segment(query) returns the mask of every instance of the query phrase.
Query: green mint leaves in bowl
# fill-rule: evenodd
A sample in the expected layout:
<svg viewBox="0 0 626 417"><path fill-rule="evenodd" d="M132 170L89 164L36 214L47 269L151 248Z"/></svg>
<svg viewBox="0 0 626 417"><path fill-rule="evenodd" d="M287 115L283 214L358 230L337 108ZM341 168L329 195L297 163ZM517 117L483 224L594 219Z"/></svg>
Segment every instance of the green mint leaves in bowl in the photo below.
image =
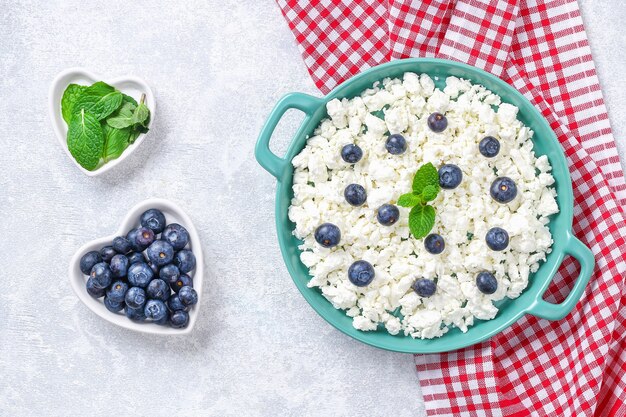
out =
<svg viewBox="0 0 626 417"><path fill-rule="evenodd" d="M419 168L414 177L412 187L412 192L400 196L397 203L399 206L412 208L409 214L409 228L412 234L417 240L426 237L432 229L434 225L436 212L433 206L427 204L435 199L440 190L438 171L432 163L427 163Z"/></svg>
<svg viewBox="0 0 626 417"><path fill-rule="evenodd" d="M144 102L146 94L142 94L139 103L132 97L121 92L114 87L102 81L98 81L89 86L72 83L67 86L61 98L61 114L68 127L67 134L67 146L71 155L85 170L94 171L103 164L119 157L129 145L133 143L141 133L147 133L150 120L150 111Z"/></svg>

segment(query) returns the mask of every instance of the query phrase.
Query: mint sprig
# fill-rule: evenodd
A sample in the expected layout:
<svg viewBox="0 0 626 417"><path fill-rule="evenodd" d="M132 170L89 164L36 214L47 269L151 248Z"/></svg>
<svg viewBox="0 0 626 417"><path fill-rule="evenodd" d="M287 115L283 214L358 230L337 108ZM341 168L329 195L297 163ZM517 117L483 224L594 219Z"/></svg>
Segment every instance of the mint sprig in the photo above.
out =
<svg viewBox="0 0 626 417"><path fill-rule="evenodd" d="M133 98L122 93L114 87L101 81L88 86L73 84L68 85L61 99L61 113L68 126L67 143L70 153L82 167L90 171L95 169L103 162L107 162L120 156L126 148L136 140L139 134L147 132L150 121L150 112L145 102L145 93L141 97L139 103Z"/></svg>
<svg viewBox="0 0 626 417"><path fill-rule="evenodd" d="M419 239L428 235L434 225L435 217L436 213L434 208L427 203L433 201L436 197L440 190L438 172L432 163L427 163L418 169L414 177L412 187L413 189L411 193L404 194L399 197L397 204L403 207L412 207L409 216L409 227L411 232L415 238Z"/></svg>

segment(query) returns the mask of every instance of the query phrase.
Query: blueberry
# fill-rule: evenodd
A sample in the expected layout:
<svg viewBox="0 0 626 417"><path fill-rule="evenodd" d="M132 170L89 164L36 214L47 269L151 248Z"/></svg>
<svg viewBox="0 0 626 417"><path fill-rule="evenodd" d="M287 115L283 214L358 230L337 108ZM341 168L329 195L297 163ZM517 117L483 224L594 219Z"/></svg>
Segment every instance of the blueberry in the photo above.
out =
<svg viewBox="0 0 626 417"><path fill-rule="evenodd" d="M129 264L131 265L138 262L145 262L146 260L143 254L139 252L134 252L127 256L129 260Z"/></svg>
<svg viewBox="0 0 626 417"><path fill-rule="evenodd" d="M95 283L95 280L91 277L89 277L86 283L86 289L89 295L95 298L99 298L105 295L107 289L98 287Z"/></svg>
<svg viewBox="0 0 626 417"><path fill-rule="evenodd" d="M187 306L182 303L178 295L179 294L174 294L169 297L169 298L167 302L167 305L169 309L173 312L177 311L178 310L189 311L190 307Z"/></svg>
<svg viewBox="0 0 626 417"><path fill-rule="evenodd" d="M179 278L174 282L169 284L171 285L170 286L174 292L178 293L181 288L185 286L188 286L193 287L193 282L191 278L186 274L181 274Z"/></svg>
<svg viewBox="0 0 626 417"><path fill-rule="evenodd" d="M102 262L95 265L94 266L91 271L90 277L93 278L93 285L98 288L105 288L109 286L112 281L113 275L108 264Z"/></svg>
<svg viewBox="0 0 626 417"><path fill-rule="evenodd" d="M397 155L404 153L406 151L407 147L406 139L400 134L393 134L388 137L385 145L387 150L390 154Z"/></svg>
<svg viewBox="0 0 626 417"><path fill-rule="evenodd" d="M125 297L125 301L126 305L132 309L139 309L143 307L146 302L146 293L144 289L139 287L131 287L126 293Z"/></svg>
<svg viewBox="0 0 626 417"><path fill-rule="evenodd" d="M101 247L100 253L102 260L103 261L108 263L117 253L113 247L111 246L106 246L102 248Z"/></svg>
<svg viewBox="0 0 626 417"><path fill-rule="evenodd" d="M111 300L108 296L105 296L104 300L104 304L107 309L112 312L118 312L122 310L125 306L124 301L115 301Z"/></svg>
<svg viewBox="0 0 626 417"><path fill-rule="evenodd" d="M487 232L486 237L486 242L489 248L495 251L499 251L503 250L508 246L509 242L509 236L506 230L498 227L493 227Z"/></svg>
<svg viewBox="0 0 626 417"><path fill-rule="evenodd" d="M166 220L164 214L160 210L156 209L149 209L142 214L140 220L141 226L153 230L154 234L158 234L162 232L166 225Z"/></svg>
<svg viewBox="0 0 626 417"><path fill-rule="evenodd" d="M156 324L163 325L169 324L170 314L169 315L169 311L166 307L165 312L165 313L163 316L160 320L154 320L155 325Z"/></svg>
<svg viewBox="0 0 626 417"><path fill-rule="evenodd" d="M341 237L341 233L339 228L335 225L331 223L322 223L315 231L314 236L316 241L322 246L326 248L330 248L336 246L340 241Z"/></svg>
<svg viewBox="0 0 626 417"><path fill-rule="evenodd" d="M163 301L167 301L171 293L169 285L163 280L158 278L153 280L148 284L147 291L147 296L152 299L157 299Z"/></svg>
<svg viewBox="0 0 626 417"><path fill-rule="evenodd" d="M127 233L126 238L129 242L131 246L132 249L137 252L141 252L146 248L142 248L137 245L136 241L137 233L138 235L140 229L136 228L131 230Z"/></svg>
<svg viewBox="0 0 626 417"><path fill-rule="evenodd" d="M127 283L123 281L115 281L111 286L106 292L107 298L114 302L123 302L125 298L126 293L129 287Z"/></svg>
<svg viewBox="0 0 626 417"><path fill-rule="evenodd" d="M491 184L490 191L491 197L495 200L500 203L507 203L511 201L516 197L517 193L517 188L515 182L511 179L507 177L499 177Z"/></svg>
<svg viewBox="0 0 626 417"><path fill-rule="evenodd" d="M373 267L368 261L360 260L353 263L349 268L348 273L348 277L351 283L359 287L363 287L369 285L375 277L375 272Z"/></svg>
<svg viewBox="0 0 626 417"><path fill-rule="evenodd" d="M80 264L80 268L84 275L90 275L92 267L96 264L102 262L102 258L99 252L95 251L90 251L81 257Z"/></svg>
<svg viewBox="0 0 626 417"><path fill-rule="evenodd" d="M159 272L159 277L164 280L170 284L174 283L180 276L180 272L178 268L173 264L169 264L162 267Z"/></svg>
<svg viewBox="0 0 626 417"><path fill-rule="evenodd" d="M476 277L476 284L478 288L482 293L487 294L492 294L496 292L498 284L497 280L493 274L486 271L484 271L479 273Z"/></svg>
<svg viewBox="0 0 626 417"><path fill-rule="evenodd" d="M348 144L343 147L341 151L341 155L343 160L348 163L353 164L357 163L363 157L363 152L360 147L354 144Z"/></svg>
<svg viewBox="0 0 626 417"><path fill-rule="evenodd" d="M182 226L178 224L174 223L167 226L163 231L161 238L171 244L174 250L181 250L186 246L189 241L189 234L187 230Z"/></svg>
<svg viewBox="0 0 626 417"><path fill-rule="evenodd" d="M192 251L184 249L178 252L177 252L174 258L174 265L178 267L179 271L182 273L186 273L194 269L196 264L196 260L195 256Z"/></svg>
<svg viewBox="0 0 626 417"><path fill-rule="evenodd" d="M160 269L156 264L151 261L148 261L147 263L149 267L150 267L153 272L154 276L156 276L159 274L160 270Z"/></svg>
<svg viewBox="0 0 626 417"><path fill-rule="evenodd" d="M147 301L144 308L144 313L146 318L157 321L162 320L167 314L167 309L164 303L160 300L156 300L152 299Z"/></svg>
<svg viewBox="0 0 626 417"><path fill-rule="evenodd" d="M425 238L424 243L426 249L429 253L434 254L438 254L442 253L445 248L445 242L442 236L438 234L430 234Z"/></svg>
<svg viewBox="0 0 626 417"><path fill-rule="evenodd" d="M189 314L186 312L182 310L177 310L171 315L170 320L170 325L174 328L182 328L186 327L189 321Z"/></svg>
<svg viewBox="0 0 626 417"><path fill-rule="evenodd" d="M137 232L135 236L135 243L134 248L138 248L138 251L143 251L155 241L155 236L153 230L146 228L142 227L137 229Z"/></svg>
<svg viewBox="0 0 626 417"><path fill-rule="evenodd" d="M448 124L447 118L442 113L436 112L430 115L427 120L428 127L434 132L438 133L443 132L447 128Z"/></svg>
<svg viewBox="0 0 626 417"><path fill-rule="evenodd" d="M127 274L129 265L129 261L127 257L121 254L117 254L110 260L110 268L112 273L114 277L119 278L125 277Z"/></svg>
<svg viewBox="0 0 626 417"><path fill-rule="evenodd" d="M146 287L153 278L154 274L151 268L144 262L138 262L133 264L129 267L127 276L130 284L134 286L142 287Z"/></svg>
<svg viewBox="0 0 626 417"><path fill-rule="evenodd" d="M453 189L459 186L461 182L463 177L462 172L458 166L451 164L445 164L438 169L439 179L439 183L442 189Z"/></svg>
<svg viewBox="0 0 626 417"><path fill-rule="evenodd" d="M127 304L125 308L125 313L128 318L134 321L144 321L146 317L145 316L143 307L139 308L130 308Z"/></svg>
<svg viewBox="0 0 626 417"><path fill-rule="evenodd" d="M130 242L126 237L118 236L119 237L115 237L112 243L112 246L116 252L122 254L126 255L132 251L132 246Z"/></svg>
<svg viewBox="0 0 626 417"><path fill-rule="evenodd" d="M364 204L366 200L367 196L366 192L363 186L356 184L350 184L345 188L344 195L345 198L348 203L353 206L360 206Z"/></svg>
<svg viewBox="0 0 626 417"><path fill-rule="evenodd" d="M397 222L400 216L399 209L395 205L389 204L384 204L378 208L377 213L377 219L379 223L386 226L390 226Z"/></svg>
<svg viewBox="0 0 626 417"><path fill-rule="evenodd" d="M161 240L156 240L147 248L147 253L149 260L158 266L163 266L170 263L173 259L174 255L174 250L171 244L165 241Z"/></svg>
<svg viewBox="0 0 626 417"><path fill-rule="evenodd" d="M196 291L192 287L188 286L184 286L178 291L178 296L181 302L186 306L191 306L197 304L198 300L198 295Z"/></svg>
<svg viewBox="0 0 626 417"><path fill-rule="evenodd" d="M488 158L494 157L499 153L500 147L500 142L495 138L491 136L487 136L481 140L479 144L479 150L482 155Z"/></svg>
<svg viewBox="0 0 626 417"><path fill-rule="evenodd" d="M424 278L419 278L413 283L412 288L420 297L426 298L432 296L436 291L436 283L432 280Z"/></svg>

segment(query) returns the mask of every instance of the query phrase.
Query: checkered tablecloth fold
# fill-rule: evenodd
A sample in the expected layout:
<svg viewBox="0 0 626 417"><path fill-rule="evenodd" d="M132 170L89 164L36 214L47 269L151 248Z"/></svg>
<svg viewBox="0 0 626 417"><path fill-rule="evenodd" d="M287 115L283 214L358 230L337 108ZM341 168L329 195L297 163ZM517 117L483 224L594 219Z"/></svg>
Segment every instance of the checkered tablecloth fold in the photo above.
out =
<svg viewBox="0 0 626 417"><path fill-rule="evenodd" d="M527 315L504 332L483 343L456 352L414 356L428 414L440 416L468 415L473 416L626 416L626 240L626 224L623 208L626 204L626 184L579 9L575 0L406 0L370 1L326 0L311 2L300 0L277 0L296 38L308 69L317 86L325 93L354 74L390 59L433 56L466 62L499 76L520 91L542 112L562 144L571 173L575 199L573 231L594 253L597 265L590 283L580 301L565 319L553 322ZM576 261L567 257L545 295L546 301L559 302L565 298L579 271Z"/></svg>
<svg viewBox="0 0 626 417"><path fill-rule="evenodd" d="M451 19L438 52L438 57L458 60L483 69L496 75L501 76L508 57L519 9L518 0L459 0L454 8Z"/></svg>
<svg viewBox="0 0 626 417"><path fill-rule="evenodd" d="M390 30L389 35L390 39L391 57L394 59L410 57L435 57L445 35L454 9L452 0L430 0L410 2L403 0L389 0Z"/></svg>

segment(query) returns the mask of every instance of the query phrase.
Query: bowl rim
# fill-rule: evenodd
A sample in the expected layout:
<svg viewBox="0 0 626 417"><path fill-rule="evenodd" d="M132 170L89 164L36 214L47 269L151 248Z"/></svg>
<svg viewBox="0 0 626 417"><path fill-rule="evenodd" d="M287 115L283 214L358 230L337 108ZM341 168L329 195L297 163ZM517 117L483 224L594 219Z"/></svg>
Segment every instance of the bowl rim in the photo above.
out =
<svg viewBox="0 0 626 417"><path fill-rule="evenodd" d="M88 309L108 322L123 328L147 334L168 335L185 335L190 333L195 326L203 299L204 263L202 246L197 230L188 215L174 202L161 198L148 198L136 204L128 210L114 234L92 240L82 245L73 255L69 263L68 274L71 287L78 298ZM118 236L126 236L127 231L139 224L139 218L142 213L151 208L157 208L163 211L172 211L189 233L190 239L190 247L196 259L196 266L192 276L194 287L198 294L198 303L189 311L189 322L186 328L177 329L148 322L135 322L129 319L123 314L113 313L106 309L100 298L96 299L90 296L85 289L85 276L80 269L80 260L83 255L92 250L96 250L106 245L110 245L113 239Z"/></svg>
<svg viewBox="0 0 626 417"><path fill-rule="evenodd" d="M118 88L118 85L124 83L131 83L137 85L146 94L145 103L150 111L150 120L148 126L149 130L153 125L156 114L156 101L152 90L148 84L142 79L136 76L130 75L107 78L101 76L84 67L71 67L60 72L53 80L49 88L48 101L48 110L50 119L56 136L59 143L72 163L84 174L91 177L101 175L119 165L139 148L147 133L141 133L132 144L129 145L119 157L101 165L101 166L92 171L87 170L78 163L71 154L67 145L67 126L61 115L61 99L67 86L72 83L77 79L84 78L89 80L93 83L99 81L103 81L125 93L124 89Z"/></svg>
<svg viewBox="0 0 626 417"><path fill-rule="evenodd" d="M434 58L410 58L390 62L373 67L351 78L320 99L300 93L290 93L277 103L260 134L255 151L257 161L277 179L275 210L275 218L279 243L284 262L296 286L313 309L328 322L343 333L364 343L387 350L408 353L437 353L459 349L481 342L508 328L526 313L554 320L560 319L574 307L591 275L594 263L591 251L573 236L571 229L573 214L573 196L571 179L562 147L548 123L535 106L516 89L497 77L480 69L459 62ZM309 126L311 120L331 99L356 96L344 93L354 85L375 74L377 81L392 76L386 71L400 65L446 66L446 78L449 74L450 68L454 67L469 74L465 78L471 79L474 84L495 84L499 95L505 94L502 90L513 96L520 111L529 112L526 118L541 128L558 151L554 156L556 161L550 158L554 170L556 163L563 167L560 194L566 206L559 205L560 212L552 218L562 219L556 222L563 235L562 243L556 240L552 248L555 253L539 266L545 270L545 277L536 284L536 290L530 286L517 298L510 301L517 301L514 306L507 306L509 311L508 318L501 315L484 323L492 323L491 330L482 329L483 333L476 337L477 330L463 334L473 336L460 343L452 343L445 338L449 333L434 339L414 339L409 336L391 336L382 341L368 335L381 333L380 329L374 332L363 332L336 322L335 313L324 313L328 307L335 309L326 299L327 306L319 305L310 288L298 280L300 273L296 268L301 251L297 250L298 261L293 265L294 251L284 234L281 220L285 207L281 200L284 187L291 187L292 181L287 181L293 173L292 159L305 144L305 140L315 126ZM539 300L551 282L566 253L579 259L582 271L565 303L553 304ZM306 113L306 117L293 137L283 158L278 157L269 150L268 144L275 125L285 111L293 107ZM429 71L417 68L402 72L429 73ZM558 306L559 311L549 311L549 306ZM479 329L479 324L469 329ZM403 341L408 339L409 347ZM344 310L334 310L345 314ZM579 297L573 298L575 292ZM484 86L491 90L495 88Z"/></svg>

